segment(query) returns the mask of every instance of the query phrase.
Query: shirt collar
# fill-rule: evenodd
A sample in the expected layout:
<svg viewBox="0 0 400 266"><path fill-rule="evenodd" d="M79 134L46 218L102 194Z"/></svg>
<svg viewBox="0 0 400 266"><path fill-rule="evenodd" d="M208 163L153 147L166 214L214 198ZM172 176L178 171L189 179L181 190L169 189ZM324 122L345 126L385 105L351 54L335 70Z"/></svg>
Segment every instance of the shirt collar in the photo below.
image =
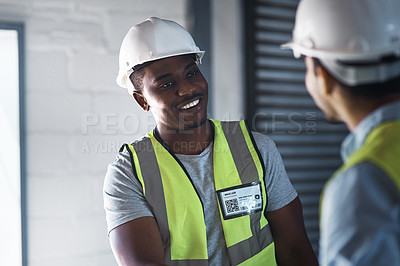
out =
<svg viewBox="0 0 400 266"><path fill-rule="evenodd" d="M372 130L379 125L385 122L400 119L400 100L392 103L382 106L375 110L362 120L357 126L353 132L346 137L342 143L341 150L341 154L343 161L346 161L350 156L352 154L361 147L367 137Z"/></svg>

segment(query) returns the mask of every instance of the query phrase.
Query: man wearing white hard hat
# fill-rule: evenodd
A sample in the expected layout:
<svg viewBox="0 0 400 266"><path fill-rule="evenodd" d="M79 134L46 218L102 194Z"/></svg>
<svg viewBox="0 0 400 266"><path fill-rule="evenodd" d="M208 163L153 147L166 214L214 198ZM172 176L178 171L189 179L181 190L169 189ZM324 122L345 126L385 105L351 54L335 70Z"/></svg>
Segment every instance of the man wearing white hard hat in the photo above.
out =
<svg viewBox="0 0 400 266"><path fill-rule="evenodd" d="M343 165L326 184L321 198L320 239L320 264L328 265L400 265L400 15L400 1L396 0L375 1L371 0L302 0L298 7L292 42L283 46L293 49L295 56L304 56L307 69L306 78L306 87L317 105L324 113L328 121L345 123L351 132L342 144L341 154L344 161Z"/></svg>
<svg viewBox="0 0 400 266"><path fill-rule="evenodd" d="M208 85L197 66L204 54L196 45L190 34L175 22L152 17L131 28L122 42L119 61L120 65L117 83L128 91L144 111L151 111L156 121L157 127L142 138L122 147L115 161L109 165L104 184L104 203L111 246L119 265L277 265L317 265L316 260L304 228L300 201L287 176L280 156L273 142L268 137L250 131L245 121L223 122L207 118Z"/></svg>

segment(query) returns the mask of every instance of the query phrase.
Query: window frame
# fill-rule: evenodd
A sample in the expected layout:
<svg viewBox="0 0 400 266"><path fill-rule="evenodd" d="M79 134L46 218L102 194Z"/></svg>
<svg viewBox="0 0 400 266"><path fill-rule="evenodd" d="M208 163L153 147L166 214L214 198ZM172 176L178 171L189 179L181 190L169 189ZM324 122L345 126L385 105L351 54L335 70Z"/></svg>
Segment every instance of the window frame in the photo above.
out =
<svg viewBox="0 0 400 266"><path fill-rule="evenodd" d="M22 256L21 261L21 265L26 266L27 264L27 216L26 193L26 150L25 105L25 25L21 22L16 22L0 21L0 30L14 30L17 32L18 48L18 67L19 97L19 132L20 154L20 197L21 206L20 204L21 214L21 252Z"/></svg>

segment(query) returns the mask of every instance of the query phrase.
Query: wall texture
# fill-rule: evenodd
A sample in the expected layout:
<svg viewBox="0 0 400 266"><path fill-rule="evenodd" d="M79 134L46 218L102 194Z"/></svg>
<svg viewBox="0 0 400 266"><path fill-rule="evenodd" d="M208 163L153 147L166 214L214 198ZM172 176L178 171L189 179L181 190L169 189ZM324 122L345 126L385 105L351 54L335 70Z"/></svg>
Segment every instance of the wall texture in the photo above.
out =
<svg viewBox="0 0 400 266"><path fill-rule="evenodd" d="M243 40L243 25L241 0L219 0L217 1L212 1L212 48L213 52L212 65L213 72L212 75L212 82L213 86L212 93L212 102L213 118L221 120L239 120L245 118L244 114L245 98L244 77L245 69L244 65Z"/></svg>
<svg viewBox="0 0 400 266"><path fill-rule="evenodd" d="M27 184L27 200L28 260L29 266L69 266L116 265L107 238L102 196L102 186L107 164L111 162L122 143L131 141L147 132L153 127L154 123L150 115L139 109L125 90L118 87L114 82L117 71L119 46L128 28L150 16L157 16L173 19L185 26L187 25L186 0L65 0L0 0L0 20L7 22L21 22L25 23L26 39L26 94Z"/></svg>

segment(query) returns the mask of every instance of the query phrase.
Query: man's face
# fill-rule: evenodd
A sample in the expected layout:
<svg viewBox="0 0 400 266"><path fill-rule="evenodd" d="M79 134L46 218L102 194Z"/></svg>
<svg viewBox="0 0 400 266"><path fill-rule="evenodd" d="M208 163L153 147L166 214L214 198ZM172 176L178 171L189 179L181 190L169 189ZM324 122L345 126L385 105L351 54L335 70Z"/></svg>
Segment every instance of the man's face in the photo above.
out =
<svg viewBox="0 0 400 266"><path fill-rule="evenodd" d="M149 65L144 68L143 85L142 95L144 100L148 105L154 116L159 130L185 130L195 128L202 124L206 121L207 117L208 85L191 55L171 57L157 61Z"/></svg>
<svg viewBox="0 0 400 266"><path fill-rule="evenodd" d="M333 123L338 123L341 121L339 118L335 109L335 103L332 103L332 99L331 99L326 87L326 86L330 86L329 85L326 79L327 77L323 75L320 68L318 69L311 57L306 57L305 60L306 67L306 71L305 84L308 91L315 103L324 114L328 122Z"/></svg>

